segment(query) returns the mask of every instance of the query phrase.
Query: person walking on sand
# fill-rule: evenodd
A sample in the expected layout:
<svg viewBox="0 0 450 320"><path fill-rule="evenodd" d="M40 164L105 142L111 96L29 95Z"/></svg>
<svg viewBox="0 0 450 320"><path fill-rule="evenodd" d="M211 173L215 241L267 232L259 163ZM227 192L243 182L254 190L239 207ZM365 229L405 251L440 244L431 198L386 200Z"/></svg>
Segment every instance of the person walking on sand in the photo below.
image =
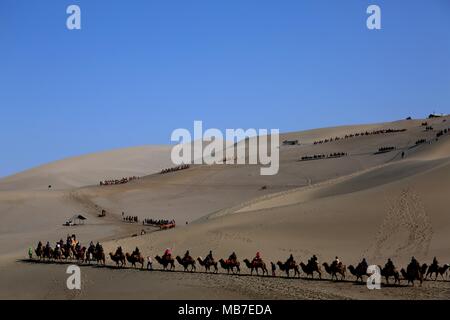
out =
<svg viewBox="0 0 450 320"><path fill-rule="evenodd" d="M153 269L153 263L152 258L153 257L149 256L147 258L147 270L148 270L152 271Z"/></svg>
<svg viewBox="0 0 450 320"><path fill-rule="evenodd" d="M272 276L274 277L276 276L276 272L275 274L276 270L276 266L275 263L271 262Z"/></svg>
<svg viewBox="0 0 450 320"><path fill-rule="evenodd" d="M30 245L28 252L28 254L30 261L33 257L33 249Z"/></svg>

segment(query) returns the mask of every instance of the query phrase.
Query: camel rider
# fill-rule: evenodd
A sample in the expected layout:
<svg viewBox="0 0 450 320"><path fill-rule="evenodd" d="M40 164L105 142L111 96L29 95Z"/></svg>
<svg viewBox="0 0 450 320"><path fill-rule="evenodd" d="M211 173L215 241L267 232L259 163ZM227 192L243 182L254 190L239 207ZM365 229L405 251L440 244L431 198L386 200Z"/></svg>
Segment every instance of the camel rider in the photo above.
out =
<svg viewBox="0 0 450 320"><path fill-rule="evenodd" d="M235 263L236 263L237 259L236 253L234 251L229 257L229 261Z"/></svg>
<svg viewBox="0 0 450 320"><path fill-rule="evenodd" d="M48 240L46 244L46 249L49 249L50 248L50 244Z"/></svg>
<svg viewBox="0 0 450 320"><path fill-rule="evenodd" d="M340 261L339 257L337 256L336 256L334 261L333 261L332 265L336 267L339 266L341 262Z"/></svg>
<svg viewBox="0 0 450 320"><path fill-rule="evenodd" d="M190 254L189 250L187 250L184 256L184 259L189 259L190 258Z"/></svg>
<svg viewBox="0 0 450 320"><path fill-rule="evenodd" d="M75 246L76 245L78 241L76 240L76 236L74 233L71 238L72 240L72 246Z"/></svg>
<svg viewBox="0 0 450 320"><path fill-rule="evenodd" d="M257 252L255 257L254 258L252 262L255 263L260 263L262 261L260 252Z"/></svg>
<svg viewBox="0 0 450 320"><path fill-rule="evenodd" d="M75 247L75 250L78 251L81 249L81 246L79 242L78 241Z"/></svg>
<svg viewBox="0 0 450 320"><path fill-rule="evenodd" d="M118 256L120 255L121 257L123 255L122 248L120 245L116 250L115 255Z"/></svg>
<svg viewBox="0 0 450 320"><path fill-rule="evenodd" d="M40 240L37 246L37 248L41 248L43 246L41 241Z"/></svg>
<svg viewBox="0 0 450 320"><path fill-rule="evenodd" d="M309 265L317 265L317 259L316 255L313 255L309 261L308 260Z"/></svg>
<svg viewBox="0 0 450 320"><path fill-rule="evenodd" d="M134 256L140 256L140 252L138 247L136 247L132 254Z"/></svg>
<svg viewBox="0 0 450 320"><path fill-rule="evenodd" d="M419 265L419 264L415 257L413 256L411 259L411 264L410 262L411 266L413 266L418 267Z"/></svg>
<svg viewBox="0 0 450 320"><path fill-rule="evenodd" d="M103 252L103 249L99 242L98 241L95 248L97 252Z"/></svg>
<svg viewBox="0 0 450 320"><path fill-rule="evenodd" d="M295 262L294 258L292 254L290 254L290 256L286 262L287 265L294 263L295 263Z"/></svg>
<svg viewBox="0 0 450 320"><path fill-rule="evenodd" d="M163 259L167 260L171 259L171 250L168 248L167 248L164 253L163 258Z"/></svg>
<svg viewBox="0 0 450 320"><path fill-rule="evenodd" d="M208 261L213 262L214 260L212 250L210 250L209 254L206 256L205 261Z"/></svg>
<svg viewBox="0 0 450 320"><path fill-rule="evenodd" d="M394 265L391 259L389 257L388 260L385 266L386 269L394 268Z"/></svg>
<svg viewBox="0 0 450 320"><path fill-rule="evenodd" d="M367 263L365 258L364 257L361 263L360 262L361 267L365 270L367 270L368 266L368 263Z"/></svg>
<svg viewBox="0 0 450 320"><path fill-rule="evenodd" d="M438 266L438 262L436 257L433 258L432 266Z"/></svg>

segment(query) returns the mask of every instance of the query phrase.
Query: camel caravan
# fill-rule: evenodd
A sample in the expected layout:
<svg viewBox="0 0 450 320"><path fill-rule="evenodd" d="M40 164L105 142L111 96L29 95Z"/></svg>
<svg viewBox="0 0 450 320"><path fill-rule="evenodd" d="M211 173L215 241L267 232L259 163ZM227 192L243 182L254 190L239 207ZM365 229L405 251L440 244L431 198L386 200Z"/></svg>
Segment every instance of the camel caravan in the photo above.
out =
<svg viewBox="0 0 450 320"><path fill-rule="evenodd" d="M129 182L140 179L140 178L136 176L131 176L133 177L126 177L119 179L112 180L108 180L100 181L99 185L102 186L118 185L123 184L129 183Z"/></svg>
<svg viewBox="0 0 450 320"><path fill-rule="evenodd" d="M302 262L297 263L292 255L285 261L270 262L270 266L263 260L261 255L258 251L253 259L242 259L242 266L235 252L226 259L215 259L211 250L205 258L200 257L194 258L188 249L183 256L174 257L170 249L166 249L162 255L156 255L154 259L161 267L161 271L176 271L176 264L180 265L185 272L196 272L198 268L207 273L217 274L220 266L227 274L236 275L240 274L243 266L248 269L250 275L277 277L277 269L281 275L290 278L301 278L322 279L326 276L332 281L345 281L350 275L358 283L362 283L370 276L369 265L365 258L355 266L351 265L347 266L336 257L331 263L325 262L319 263L317 256L313 255L306 263ZM59 240L53 249L48 241L45 247L40 241L34 252L30 247L29 254L30 260L41 262L57 262L70 261L89 264L94 263L101 266L106 266L106 257L102 245L91 242L88 247L81 246L75 235L67 236L67 241ZM440 265L435 257L430 265L420 263L413 257L406 268L397 268L390 258L384 266L377 266L387 285L392 281L394 285L401 285L401 281L406 281L406 285L413 285L418 282L421 286L424 280L449 280L450 264ZM122 247L118 247L114 253L110 252L108 256L117 268L124 268L129 264L133 268L144 269L145 261L147 270L153 270L153 257L144 256L137 247L131 253L123 251ZM33 252L37 257L33 260ZM268 265L272 273L269 275Z"/></svg>
<svg viewBox="0 0 450 320"><path fill-rule="evenodd" d="M307 156L309 155L303 156L301 157L300 161L307 161L314 160L327 159L344 157L348 155L347 153L343 152L334 152L336 153L324 154L316 154L312 156Z"/></svg>
<svg viewBox="0 0 450 320"><path fill-rule="evenodd" d="M190 168L190 165L186 164L185 164L174 167L165 169L164 169L160 171L160 174L165 174L182 170L185 170Z"/></svg>
<svg viewBox="0 0 450 320"><path fill-rule="evenodd" d="M314 145L322 144L335 141L338 141L342 139L348 139L356 137L369 136L373 135L386 134L404 132L408 130L406 129L386 129L384 130L379 130L360 132L361 133L348 134L343 137L338 137L314 141Z"/></svg>

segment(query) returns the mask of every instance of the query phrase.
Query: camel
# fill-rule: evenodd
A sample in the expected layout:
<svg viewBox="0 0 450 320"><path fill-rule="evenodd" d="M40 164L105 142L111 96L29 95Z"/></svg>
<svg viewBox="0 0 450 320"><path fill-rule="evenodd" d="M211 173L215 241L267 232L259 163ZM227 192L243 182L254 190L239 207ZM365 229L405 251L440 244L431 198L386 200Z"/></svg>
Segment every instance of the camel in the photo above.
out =
<svg viewBox="0 0 450 320"><path fill-rule="evenodd" d="M361 282L363 282L363 276L367 276L367 268L366 268L360 264L358 264L356 268L352 265L349 266L348 269L352 275L356 276L356 280L357 282L360 278Z"/></svg>
<svg viewBox="0 0 450 320"><path fill-rule="evenodd" d="M125 256L127 261L132 264L133 267L136 268L136 264L138 263L141 264L141 269L145 268L144 267L144 257L141 256L143 255L131 255L128 253L126 253ZM119 263L117 262L116 262L117 264Z"/></svg>
<svg viewBox="0 0 450 320"><path fill-rule="evenodd" d="M67 260L68 259L72 259L74 254L72 247L65 245L61 247L62 256Z"/></svg>
<svg viewBox="0 0 450 320"><path fill-rule="evenodd" d="M114 254L111 252L110 251L109 255L111 259L111 260L115 262L117 267L124 267L126 264L126 259L122 252L122 254Z"/></svg>
<svg viewBox="0 0 450 320"><path fill-rule="evenodd" d="M56 260L60 260L58 261L62 260L63 255L62 252L61 248L55 248L55 250L53 250L53 259Z"/></svg>
<svg viewBox="0 0 450 320"><path fill-rule="evenodd" d="M384 276L386 280L386 283L389 284L389 278L392 277L394 278L394 284L400 284L400 274L398 270L393 266L386 266L383 268L380 267L382 266L378 266L380 270L381 274L381 276Z"/></svg>
<svg viewBox="0 0 450 320"><path fill-rule="evenodd" d="M413 287L414 285L414 281L417 280L420 282L420 286L422 286L424 274L426 269L426 264L422 265L422 267L420 267L417 263L416 265L411 263L407 267L406 271L403 267L401 270L401 273L404 279L408 281L408 284L412 284Z"/></svg>
<svg viewBox="0 0 450 320"><path fill-rule="evenodd" d="M277 264L279 266L280 270L286 272L288 279L290 276L290 270L293 269L294 271L294 277L298 276L299 277L300 277L300 273L298 265L294 262L290 263L286 262L287 263L283 263L280 261L278 261Z"/></svg>
<svg viewBox="0 0 450 320"><path fill-rule="evenodd" d="M204 260L200 257L198 257L197 260L201 266L205 267L205 271L208 272L212 269L210 268L213 267L214 269L214 273L217 273L218 271L218 269L217 262L209 260Z"/></svg>
<svg viewBox="0 0 450 320"><path fill-rule="evenodd" d="M76 260L77 259L80 263L81 261L81 263L85 261L86 253L87 249L86 247L82 247L79 251L75 252L74 256Z"/></svg>
<svg viewBox="0 0 450 320"><path fill-rule="evenodd" d="M312 278L314 278L314 272L317 272L319 276L319 279L321 279L322 273L322 271L320 267L317 263L312 264L308 263L306 266L302 261L300 264L300 265L303 271L307 276L307 277L311 275Z"/></svg>
<svg viewBox="0 0 450 320"><path fill-rule="evenodd" d="M268 271L266 265L262 260L258 261L253 261L251 262L247 259L242 260L251 271L251 275L253 274L253 270L256 270L257 275L259 275L259 269L261 269L263 273L264 276L264 274L268 275Z"/></svg>
<svg viewBox="0 0 450 320"><path fill-rule="evenodd" d="M231 271L233 274L240 273L240 263L237 261L233 261L221 259L220 258L219 262L222 268L226 270L228 274ZM236 267L236 273L234 270Z"/></svg>
<svg viewBox="0 0 450 320"><path fill-rule="evenodd" d="M164 270L168 270L167 269L170 264L170 270L175 270L175 268L174 259L170 258L170 259L160 257L158 254L155 258L158 262L160 264L163 266Z"/></svg>
<svg viewBox="0 0 450 320"><path fill-rule="evenodd" d="M190 256L181 258L180 256L177 256L176 259L178 263L184 267L184 272L188 271L188 267L191 266L191 272L196 271L196 264L195 260L191 257Z"/></svg>
<svg viewBox="0 0 450 320"><path fill-rule="evenodd" d="M105 253L101 250L99 251L94 248L95 247L91 247L87 250L86 255L85 262L91 263L91 261L95 261L98 263L96 264L101 264L105 265L106 264L106 260Z"/></svg>
<svg viewBox="0 0 450 320"><path fill-rule="evenodd" d="M340 262L337 266L336 263L331 263L331 265L327 264L329 263L324 262L323 265L326 272L331 275L331 280L335 279L338 280L337 274L340 274L341 276L341 280L345 279L347 266L341 263Z"/></svg>
<svg viewBox="0 0 450 320"><path fill-rule="evenodd" d="M433 264L429 266L427 271L426 273L425 280L429 275L431 279L431 277L434 273L436 275L435 280L436 281L439 275L440 275L443 280L445 280L444 278L444 274L446 274L450 266L448 265L450 264L445 264L444 266L434 265Z"/></svg>
<svg viewBox="0 0 450 320"><path fill-rule="evenodd" d="M53 257L54 255L54 252L52 248L50 247L46 247L43 249L43 253L42 257L45 262L46 257L49 262Z"/></svg>
<svg viewBox="0 0 450 320"><path fill-rule="evenodd" d="M35 250L36 257L40 258L39 259L39 260L43 259L44 254L44 250L42 246L38 246Z"/></svg>

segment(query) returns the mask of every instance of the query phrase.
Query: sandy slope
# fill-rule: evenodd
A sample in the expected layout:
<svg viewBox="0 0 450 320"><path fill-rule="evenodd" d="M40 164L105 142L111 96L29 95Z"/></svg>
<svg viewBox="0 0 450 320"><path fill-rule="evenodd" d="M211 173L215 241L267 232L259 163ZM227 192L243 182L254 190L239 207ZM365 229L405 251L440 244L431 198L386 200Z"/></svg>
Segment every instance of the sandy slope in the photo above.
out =
<svg viewBox="0 0 450 320"><path fill-rule="evenodd" d="M28 170L0 180L0 191L15 190L47 190L48 186L52 184L52 188L58 190L97 184L102 180L109 179L116 179L131 176L141 176L154 173L171 166L170 155L170 146L143 146L86 155L62 160Z"/></svg>
<svg viewBox="0 0 450 320"><path fill-rule="evenodd" d="M281 139L300 139L301 146L280 146L280 173L275 176L259 176L259 167L250 165L194 166L190 169L164 175L154 174L125 185L105 187L89 186L91 179L99 180L98 176L78 178L77 169L84 168L90 172L120 172L132 172L135 164L140 170L152 173L169 153L165 147L148 168L143 165L141 154L130 160L125 159L134 152L129 148L117 162L127 164L122 166L110 162L105 168L103 155L93 156L89 165L72 160L46 166L0 181L0 207L1 231L0 260L6 270L10 270L12 257L19 257L31 242L43 239L57 240L69 231L60 225L66 217L74 212L82 212L90 216L89 224L74 230L84 242L94 239L115 238L104 245L108 252L121 244L127 251L137 246L147 255L158 255L167 247L173 248L176 254L182 254L188 248L194 256L203 256L212 249L217 257L226 257L235 249L240 258L251 257L259 250L267 261L283 260L292 252L298 261L304 261L315 252L321 260L330 260L337 254L348 264L354 264L365 255L373 263L382 263L389 256L403 266L412 254L427 262L436 254L442 262L450 262L449 222L447 201L450 179L450 135L434 141L436 131L450 126L440 118L427 121L435 127L435 131L425 132L420 120L404 121L382 124L321 129L283 135ZM140 231L140 225L128 225L120 221L121 211L141 217L177 219L177 229L136 237L123 237ZM311 144L316 140L369 130L405 127L407 132L358 137L319 145ZM320 292L341 297L364 297L359 288L352 288L348 291L319 287L311 297L321 298ZM168 297L189 297L191 285L203 287L195 281L185 280L181 296L174 294L175 282L165 295L147 294L149 298ZM348 157L302 162L297 161L301 156L332 152L347 152ZM61 191L40 190L40 180L50 172L55 183L60 183ZM110 286L109 294L97 289L93 280L89 297L119 297L118 286ZM250 284L246 279L236 290L223 297L255 297L245 289ZM438 297L437 293L428 291L421 296L408 291L407 298ZM385 154L373 155L379 147L396 146L397 150ZM103 208L109 212L106 220L94 217ZM425 138L433 142L412 148L417 140ZM208 284L211 294L221 286ZM300 290L295 297L308 296L308 292ZM120 274L114 273L117 285L122 282ZM64 292L57 291L55 297L66 297ZM32 270L33 265L20 267L25 270ZM52 270L53 266L44 266L42 270ZM127 273L122 276L129 279L134 277ZM167 277L153 276L162 281ZM403 151L407 158L400 158ZM65 176L60 172L71 172ZM393 291L391 298L397 297Z"/></svg>

